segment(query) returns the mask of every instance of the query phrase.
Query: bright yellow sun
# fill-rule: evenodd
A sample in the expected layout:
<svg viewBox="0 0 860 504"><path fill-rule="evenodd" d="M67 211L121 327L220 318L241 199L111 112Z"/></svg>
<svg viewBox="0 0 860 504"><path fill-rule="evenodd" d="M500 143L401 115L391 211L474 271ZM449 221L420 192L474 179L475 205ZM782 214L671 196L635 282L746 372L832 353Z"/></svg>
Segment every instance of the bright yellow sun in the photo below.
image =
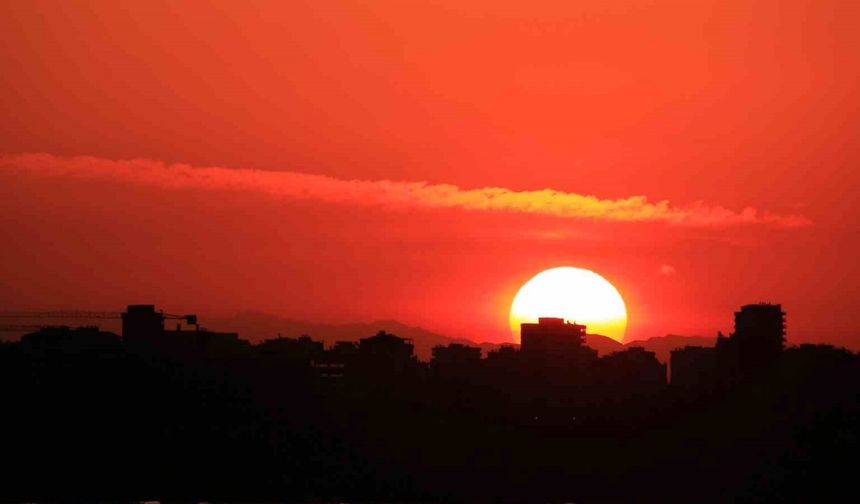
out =
<svg viewBox="0 0 860 504"><path fill-rule="evenodd" d="M627 322L627 314L625 304L618 290L609 282L601 276L589 270L571 267L558 267L543 271L533 277L520 288L513 300L510 313L510 327L515 341L519 341L520 324L526 322L537 322L538 317L556 317L586 325L588 334L601 334L621 342L624 338Z"/></svg>

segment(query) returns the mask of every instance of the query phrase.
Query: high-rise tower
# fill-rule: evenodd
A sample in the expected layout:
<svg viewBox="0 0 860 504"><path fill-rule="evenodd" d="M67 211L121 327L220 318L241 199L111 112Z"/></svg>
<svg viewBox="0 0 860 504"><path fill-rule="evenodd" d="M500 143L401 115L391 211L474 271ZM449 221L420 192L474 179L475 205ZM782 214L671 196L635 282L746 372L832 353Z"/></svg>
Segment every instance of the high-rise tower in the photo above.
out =
<svg viewBox="0 0 860 504"><path fill-rule="evenodd" d="M732 339L737 352L739 372L745 376L756 374L763 369L769 367L775 363L783 349L785 340L785 314L779 304L760 303L741 306L741 310L735 313L735 329Z"/></svg>

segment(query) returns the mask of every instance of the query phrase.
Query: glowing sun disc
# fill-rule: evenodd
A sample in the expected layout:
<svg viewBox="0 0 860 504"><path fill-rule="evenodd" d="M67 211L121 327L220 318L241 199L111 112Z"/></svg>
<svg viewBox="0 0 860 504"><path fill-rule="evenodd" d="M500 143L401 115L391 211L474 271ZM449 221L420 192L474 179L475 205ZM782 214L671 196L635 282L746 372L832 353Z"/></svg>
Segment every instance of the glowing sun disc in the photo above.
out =
<svg viewBox="0 0 860 504"><path fill-rule="evenodd" d="M540 272L524 284L517 293L512 303L510 313L510 326L515 341L519 341L520 324L526 322L537 322L538 317L556 317L580 324L586 324L588 334L600 334L623 342L627 321L627 311L623 300L618 290L606 279L590 270L572 267L557 267Z"/></svg>

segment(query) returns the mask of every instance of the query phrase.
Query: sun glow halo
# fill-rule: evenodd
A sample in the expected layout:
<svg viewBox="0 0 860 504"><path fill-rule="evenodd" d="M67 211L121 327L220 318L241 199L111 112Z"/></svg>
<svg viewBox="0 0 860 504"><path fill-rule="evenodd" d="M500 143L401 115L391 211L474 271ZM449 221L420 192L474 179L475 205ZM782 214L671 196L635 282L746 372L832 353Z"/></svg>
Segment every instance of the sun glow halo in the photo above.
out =
<svg viewBox="0 0 860 504"><path fill-rule="evenodd" d="M627 314L625 304L618 290L609 282L601 276L587 269L568 267L557 267L540 272L524 284L517 293L512 303L510 313L510 326L515 341L519 341L520 324L526 322L537 322L538 317L556 317L586 325L588 334L600 334L623 342L627 321Z"/></svg>

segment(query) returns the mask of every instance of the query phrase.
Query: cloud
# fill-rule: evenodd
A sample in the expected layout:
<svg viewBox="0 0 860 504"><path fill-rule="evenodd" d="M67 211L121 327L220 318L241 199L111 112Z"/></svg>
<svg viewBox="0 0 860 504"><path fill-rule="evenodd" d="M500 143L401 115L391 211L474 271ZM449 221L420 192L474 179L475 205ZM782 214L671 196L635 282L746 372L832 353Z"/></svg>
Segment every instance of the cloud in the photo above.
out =
<svg viewBox="0 0 860 504"><path fill-rule="evenodd" d="M289 171L271 171L217 167L196 167L184 164L169 164L145 159L111 160L85 156L61 157L48 154L24 154L0 156L0 170L19 171L47 177L112 180L132 184L174 189L194 188L211 190L252 192L285 198L314 200L338 204L376 206L391 208L456 208L479 211L503 211L602 221L659 222L684 226L715 227L760 224L782 227L797 227L811 224L810 220L800 215L783 215L760 211L750 207L737 211L698 202L685 206L675 206L664 200L651 202L644 196L610 199L550 189L519 191L498 187L464 189L454 185L384 180L353 180Z"/></svg>

